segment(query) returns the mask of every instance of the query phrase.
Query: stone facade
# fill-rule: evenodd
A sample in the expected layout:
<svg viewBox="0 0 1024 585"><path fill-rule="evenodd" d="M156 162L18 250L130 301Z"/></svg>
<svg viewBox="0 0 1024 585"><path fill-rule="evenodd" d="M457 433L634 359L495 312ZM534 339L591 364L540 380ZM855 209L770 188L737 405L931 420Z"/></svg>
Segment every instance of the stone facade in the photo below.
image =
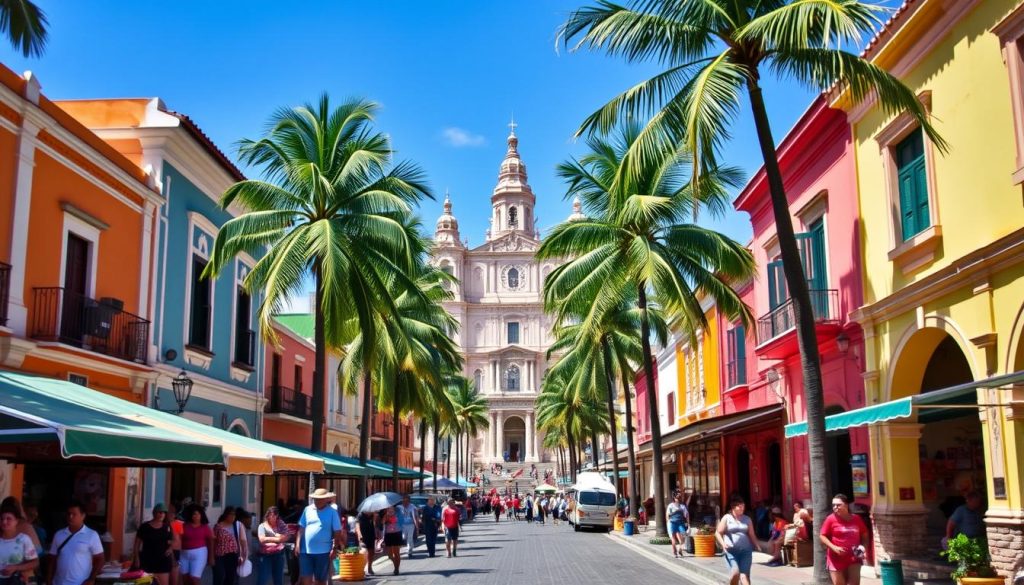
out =
<svg viewBox="0 0 1024 585"><path fill-rule="evenodd" d="M490 427L473 439L474 460L481 463L500 462L506 458L531 462L550 461L550 455L541 448L543 437L536 429L534 403L548 365L545 354L552 341L550 334L550 318L544 314L542 298L543 280L555 266L554 262L537 262L533 257L541 242L534 213L535 197L527 181L526 167L520 157L514 128L507 140L508 147L491 199L493 212L483 245L471 249L462 241L450 198L446 195L443 214L437 219L433 263L458 278L459 283L453 287L454 299L445 305L461 325L455 339L464 353L464 374L490 402Z"/></svg>
<svg viewBox="0 0 1024 585"><path fill-rule="evenodd" d="M1019 523L1007 524L996 524L988 519L987 524L987 535L992 563L1000 574L1006 576L1012 576L1016 572L1024 569L1024 524Z"/></svg>

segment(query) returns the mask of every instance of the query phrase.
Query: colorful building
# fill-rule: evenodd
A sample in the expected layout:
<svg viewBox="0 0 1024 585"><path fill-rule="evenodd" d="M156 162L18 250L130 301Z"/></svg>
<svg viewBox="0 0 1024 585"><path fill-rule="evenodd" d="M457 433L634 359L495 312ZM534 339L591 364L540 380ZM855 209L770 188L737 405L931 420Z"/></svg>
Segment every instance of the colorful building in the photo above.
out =
<svg viewBox="0 0 1024 585"><path fill-rule="evenodd" d="M833 96L852 124L859 197L859 240L863 263L864 301L854 317L864 329L867 408L859 412L859 421L876 421L870 425L870 486L876 551L880 558L903 558L905 568L924 571L937 549L949 512L971 488L984 492L987 503L986 524L993 561L1005 575L1021 560L1024 531L1024 386L1020 385L1024 363L1024 210L1020 197L1024 176L1023 7L1018 0L907 1L866 50L865 57L897 76L915 92L949 149L944 151L931 141L909 114L887 114L872 100L852 106L846 94ZM826 419L826 429L840 427L850 420Z"/></svg>
<svg viewBox="0 0 1024 585"><path fill-rule="evenodd" d="M11 187L0 192L0 329L0 358L2 368L66 380L142 405L155 375L147 348L151 329L152 251L158 209L164 200L153 178L82 125L59 106L41 94L39 81L29 73L21 77L0 65L0 181ZM0 467L0 491L38 503L42 524L51 532L63 522L61 511L65 502L75 497L85 501L90 524L109 534L112 551L123 551L130 544L138 522L127 512L139 505L140 470L136 469L27 463Z"/></svg>
<svg viewBox="0 0 1024 585"><path fill-rule="evenodd" d="M863 339L860 326L848 316L862 305L862 268L858 252L860 243L855 169L851 131L843 111L830 109L823 97L815 100L783 140L777 150L815 318L826 414L838 414L864 406L862 371ZM749 306L755 311L756 329L748 338L756 344L747 350L754 365L750 384L738 384L726 392L726 411L735 412L782 401L788 423L806 422L806 404L793 304L788 295L766 176L762 167L735 200L734 207L749 214L754 234L750 247L759 269ZM753 500L768 499L786 509L793 500L810 501L811 490L807 436L793 432L782 438L779 426L752 434L734 434L727 439L727 459L742 467L744 443L750 451L752 468L761 470L751 485ZM832 493L844 493L864 505L871 505L870 490L862 477L868 450L867 430L860 427L835 431L828 436L826 453ZM733 339L745 337L740 324L733 324L728 342L732 353ZM741 468L733 485L743 486L745 475Z"/></svg>
<svg viewBox="0 0 1024 585"><path fill-rule="evenodd" d="M146 302L152 306L153 326L146 353L156 372L151 389L150 406L167 411L176 407L170 383L182 370L194 381L192 393L181 416L246 437L259 438L263 397L259 331L255 315L262 295L249 296L241 284L257 260L243 253L214 280L201 277L220 226L241 211L236 208L224 210L217 204L222 193L232 184L246 178L188 116L168 109L159 98L62 101L59 105L132 162L137 169L145 169L164 197L151 232L154 236L151 285L146 292ZM226 476L223 472L178 469L148 471L146 506L158 501L179 502L185 497L207 504L213 516L229 504L254 509L258 501L256 477Z"/></svg>

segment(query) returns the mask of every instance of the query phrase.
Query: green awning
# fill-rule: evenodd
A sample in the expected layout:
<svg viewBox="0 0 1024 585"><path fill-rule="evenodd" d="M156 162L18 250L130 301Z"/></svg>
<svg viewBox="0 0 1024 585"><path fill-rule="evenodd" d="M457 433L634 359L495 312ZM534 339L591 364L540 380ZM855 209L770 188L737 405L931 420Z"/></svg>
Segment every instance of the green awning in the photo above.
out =
<svg viewBox="0 0 1024 585"><path fill-rule="evenodd" d="M364 467L358 464L358 461L340 455L323 452L315 452L307 449L283 442L273 441L269 441L270 443L323 459L324 465L324 474L346 477L366 477L371 475L371 471Z"/></svg>
<svg viewBox="0 0 1024 585"><path fill-rule="evenodd" d="M367 460L367 466L376 471L385 473L377 475L373 475L373 477L392 477L392 466L390 463L373 460ZM399 479L420 479L427 476L419 471L399 466Z"/></svg>
<svg viewBox="0 0 1024 585"><path fill-rule="evenodd" d="M975 391L980 388L993 388L1024 381L1024 370L1008 374L996 376L978 381L974 381L862 408L827 416L825 420L825 431L830 432L910 417L916 409L950 409L971 404L977 405ZM785 428L786 439L807 434L807 421L788 424Z"/></svg>
<svg viewBox="0 0 1024 585"><path fill-rule="evenodd" d="M148 422L155 410L66 381L14 373L0 373L0 458L16 461L63 460L120 465L161 466L189 465L210 468L224 468L224 453L217 443L196 438L185 438Z"/></svg>

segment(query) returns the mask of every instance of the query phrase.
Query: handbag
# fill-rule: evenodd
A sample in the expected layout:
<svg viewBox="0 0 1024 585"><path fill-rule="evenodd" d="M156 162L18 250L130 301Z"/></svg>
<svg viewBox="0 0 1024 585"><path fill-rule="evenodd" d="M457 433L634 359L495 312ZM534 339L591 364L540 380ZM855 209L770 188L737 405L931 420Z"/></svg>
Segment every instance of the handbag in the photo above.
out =
<svg viewBox="0 0 1024 585"><path fill-rule="evenodd" d="M242 578L248 577L252 572L253 567L251 560L247 558L242 564L237 567L237 575Z"/></svg>

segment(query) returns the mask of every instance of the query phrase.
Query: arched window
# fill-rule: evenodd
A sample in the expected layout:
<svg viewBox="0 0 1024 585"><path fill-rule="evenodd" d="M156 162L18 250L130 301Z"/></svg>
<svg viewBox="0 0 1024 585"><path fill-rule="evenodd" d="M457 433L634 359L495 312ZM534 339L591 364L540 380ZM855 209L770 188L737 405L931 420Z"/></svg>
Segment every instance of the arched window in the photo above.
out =
<svg viewBox="0 0 1024 585"><path fill-rule="evenodd" d="M508 228L516 228L518 224L518 212L517 207L513 206L508 209Z"/></svg>
<svg viewBox="0 0 1024 585"><path fill-rule="evenodd" d="M440 267L443 272L449 275L453 275L453 267L449 264L445 263ZM451 282L445 279L442 283L442 287L446 290L450 290L452 286Z"/></svg>
<svg viewBox="0 0 1024 585"><path fill-rule="evenodd" d="M506 370L505 376L506 380L505 388L509 391L520 391L520 371L519 367L515 365L511 365Z"/></svg>
<svg viewBox="0 0 1024 585"><path fill-rule="evenodd" d="M519 274L518 269L512 268L508 270L507 276L508 288L513 289L517 289L519 286Z"/></svg>
<svg viewBox="0 0 1024 585"><path fill-rule="evenodd" d="M482 371L478 368L474 373L474 384L475 390L479 392L482 391Z"/></svg>

